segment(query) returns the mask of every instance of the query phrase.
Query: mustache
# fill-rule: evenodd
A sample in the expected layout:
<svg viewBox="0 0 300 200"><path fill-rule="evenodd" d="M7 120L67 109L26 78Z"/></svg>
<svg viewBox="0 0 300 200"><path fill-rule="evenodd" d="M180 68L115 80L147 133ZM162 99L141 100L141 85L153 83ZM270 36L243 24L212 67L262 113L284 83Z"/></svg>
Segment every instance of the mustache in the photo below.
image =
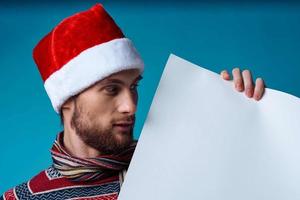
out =
<svg viewBox="0 0 300 200"><path fill-rule="evenodd" d="M135 115L130 116L124 117L114 120L114 123L127 122L133 122L134 124L135 120Z"/></svg>

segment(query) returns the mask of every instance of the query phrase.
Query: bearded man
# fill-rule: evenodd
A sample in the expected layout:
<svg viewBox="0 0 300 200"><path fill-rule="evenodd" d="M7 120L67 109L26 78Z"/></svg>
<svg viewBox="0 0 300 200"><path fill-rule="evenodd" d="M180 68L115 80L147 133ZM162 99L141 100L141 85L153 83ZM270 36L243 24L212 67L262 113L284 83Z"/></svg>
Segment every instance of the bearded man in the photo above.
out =
<svg viewBox="0 0 300 200"><path fill-rule="evenodd" d="M100 3L86 11L78 13L65 19L60 23L38 43L33 52L33 56L43 79L45 88L55 111L60 114L63 124L64 130L58 134L51 150L53 164L47 169L41 172L30 180L11 189L3 194L2 199L99 199L117 199L118 194L134 150L136 143L133 139L133 131L137 103L138 99L137 86L142 77L144 66L143 62L133 44L122 32ZM259 78L253 86L250 71L246 70L241 73L236 67L233 71L233 81L238 91L244 91L248 97L258 100L262 97L264 90L263 80ZM224 79L229 80L230 76L226 70L220 74Z"/></svg>

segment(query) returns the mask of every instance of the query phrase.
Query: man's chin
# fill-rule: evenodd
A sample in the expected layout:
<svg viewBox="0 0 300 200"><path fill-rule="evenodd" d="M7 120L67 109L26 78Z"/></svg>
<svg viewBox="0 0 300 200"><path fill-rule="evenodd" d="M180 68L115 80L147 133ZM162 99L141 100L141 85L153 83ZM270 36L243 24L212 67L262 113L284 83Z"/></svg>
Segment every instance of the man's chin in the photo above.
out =
<svg viewBox="0 0 300 200"><path fill-rule="evenodd" d="M122 145L126 146L126 144L129 144L133 142L133 136L132 131L126 131L128 132L121 131L118 131L114 132L114 135L116 143L120 144L122 147Z"/></svg>

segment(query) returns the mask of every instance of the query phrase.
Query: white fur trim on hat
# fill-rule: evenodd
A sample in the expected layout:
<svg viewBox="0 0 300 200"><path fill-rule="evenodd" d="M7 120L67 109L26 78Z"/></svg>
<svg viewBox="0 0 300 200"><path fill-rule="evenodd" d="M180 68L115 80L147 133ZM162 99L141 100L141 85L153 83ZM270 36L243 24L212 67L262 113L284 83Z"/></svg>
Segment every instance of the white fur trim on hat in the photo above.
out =
<svg viewBox="0 0 300 200"><path fill-rule="evenodd" d="M65 101L72 96L74 96L95 83L114 73L124 70L133 69L139 69L142 74L144 68L144 64L138 53L134 47L132 42L127 38L122 38L120 39L115 39L105 43L100 44L83 51L79 55L72 59L59 70L53 73L45 82L44 86L54 109L59 114L60 108Z"/></svg>

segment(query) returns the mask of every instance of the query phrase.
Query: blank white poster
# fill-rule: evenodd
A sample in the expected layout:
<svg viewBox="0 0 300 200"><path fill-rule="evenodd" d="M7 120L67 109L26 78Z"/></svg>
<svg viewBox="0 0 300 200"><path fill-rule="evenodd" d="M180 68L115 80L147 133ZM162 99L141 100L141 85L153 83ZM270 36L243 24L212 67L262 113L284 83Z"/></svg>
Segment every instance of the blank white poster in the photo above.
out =
<svg viewBox="0 0 300 200"><path fill-rule="evenodd" d="M236 92L232 82L221 79L220 75L204 69L174 55L170 55L169 59L165 68L146 120L135 152L119 196L119 200L181 200L185 199L208 200L291 200L300 199L300 98L275 90L267 89L261 101L247 98L243 93Z"/></svg>

